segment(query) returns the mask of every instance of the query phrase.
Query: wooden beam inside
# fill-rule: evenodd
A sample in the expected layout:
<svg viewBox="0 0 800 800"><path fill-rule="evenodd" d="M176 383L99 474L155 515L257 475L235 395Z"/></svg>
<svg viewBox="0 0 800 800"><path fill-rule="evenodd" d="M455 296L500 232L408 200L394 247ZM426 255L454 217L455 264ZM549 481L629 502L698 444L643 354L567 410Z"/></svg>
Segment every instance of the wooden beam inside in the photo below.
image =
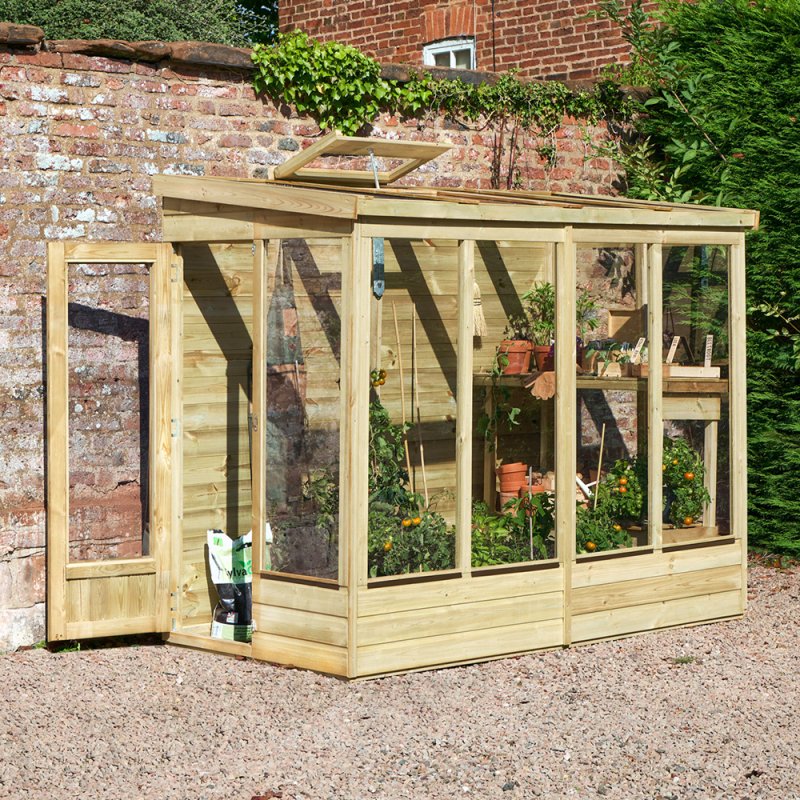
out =
<svg viewBox="0 0 800 800"><path fill-rule="evenodd" d="M471 569L472 464L473 420L473 327L474 311L473 288L475 280L475 243L471 240L463 240L458 244L458 301L457 366L456 457L456 539L455 566L468 576Z"/></svg>

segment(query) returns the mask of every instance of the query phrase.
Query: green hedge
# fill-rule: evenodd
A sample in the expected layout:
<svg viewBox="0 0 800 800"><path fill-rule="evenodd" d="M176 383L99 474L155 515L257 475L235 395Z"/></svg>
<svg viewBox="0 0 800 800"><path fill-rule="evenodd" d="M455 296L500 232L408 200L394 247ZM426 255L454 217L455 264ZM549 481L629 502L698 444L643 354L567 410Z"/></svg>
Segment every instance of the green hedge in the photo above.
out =
<svg viewBox="0 0 800 800"><path fill-rule="evenodd" d="M237 46L271 39L276 22L277 4L274 0L265 3L239 2L231 0L0 0L0 20L41 27L49 39L87 39L112 38L130 41L153 40L170 41L193 40L213 42Z"/></svg>

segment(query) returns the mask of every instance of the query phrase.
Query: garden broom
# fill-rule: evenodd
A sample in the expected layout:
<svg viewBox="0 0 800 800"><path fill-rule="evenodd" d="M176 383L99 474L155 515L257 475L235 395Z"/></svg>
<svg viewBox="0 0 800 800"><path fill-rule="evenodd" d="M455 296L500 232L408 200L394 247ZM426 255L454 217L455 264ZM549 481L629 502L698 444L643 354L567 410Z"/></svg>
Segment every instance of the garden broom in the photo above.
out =
<svg viewBox="0 0 800 800"><path fill-rule="evenodd" d="M482 304L480 288L476 280L473 285L473 336L482 337L488 335L488 330Z"/></svg>

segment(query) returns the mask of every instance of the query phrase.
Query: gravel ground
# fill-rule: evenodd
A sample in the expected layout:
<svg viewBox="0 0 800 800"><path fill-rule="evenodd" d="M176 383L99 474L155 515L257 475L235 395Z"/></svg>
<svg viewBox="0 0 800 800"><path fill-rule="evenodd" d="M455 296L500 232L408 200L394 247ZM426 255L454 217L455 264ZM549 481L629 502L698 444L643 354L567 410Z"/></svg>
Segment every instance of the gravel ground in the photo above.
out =
<svg viewBox="0 0 800 800"><path fill-rule="evenodd" d="M36 649L0 657L0 798L142 798L188 800L248 800L255 795L292 800L500 798L703 798L800 798L800 568L779 570L756 566L751 570L751 607L743 620L641 636L619 641L489 663L351 684L309 673L155 644L57 653Z"/></svg>

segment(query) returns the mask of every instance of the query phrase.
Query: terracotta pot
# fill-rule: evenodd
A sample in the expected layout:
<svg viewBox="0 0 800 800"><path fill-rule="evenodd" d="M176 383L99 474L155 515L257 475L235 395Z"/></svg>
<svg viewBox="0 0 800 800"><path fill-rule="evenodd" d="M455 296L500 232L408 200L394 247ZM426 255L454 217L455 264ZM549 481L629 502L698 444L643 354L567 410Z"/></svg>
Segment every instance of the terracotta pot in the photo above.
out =
<svg viewBox="0 0 800 800"><path fill-rule="evenodd" d="M514 499L518 498L518 490L511 492L505 492L501 491L499 494L499 509L502 510L506 503Z"/></svg>
<svg viewBox="0 0 800 800"><path fill-rule="evenodd" d="M528 490L527 480L524 485L520 487L518 491L519 497L523 497L530 492L531 495L543 492L545 491L545 487L541 484L533 484Z"/></svg>
<svg viewBox="0 0 800 800"><path fill-rule="evenodd" d="M519 374L526 373L530 370L531 350L532 346L530 341L524 340L503 340L500 344L498 353L506 355L508 359L508 363L503 369L503 374Z"/></svg>
<svg viewBox="0 0 800 800"><path fill-rule="evenodd" d="M533 346L533 353L537 371L552 371L554 368L553 348L549 345L542 346L540 345Z"/></svg>
<svg viewBox="0 0 800 800"><path fill-rule="evenodd" d="M504 493L516 493L527 481L527 465L521 462L510 463L497 467L497 473L500 485L500 491Z"/></svg>

